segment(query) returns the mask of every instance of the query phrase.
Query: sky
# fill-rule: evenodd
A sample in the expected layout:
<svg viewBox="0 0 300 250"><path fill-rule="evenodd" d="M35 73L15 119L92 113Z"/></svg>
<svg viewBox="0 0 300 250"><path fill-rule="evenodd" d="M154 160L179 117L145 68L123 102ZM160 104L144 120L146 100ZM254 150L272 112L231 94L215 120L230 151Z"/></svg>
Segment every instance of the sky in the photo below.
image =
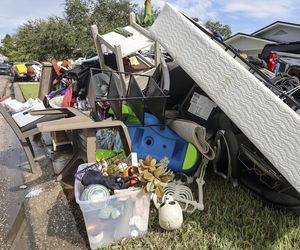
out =
<svg viewBox="0 0 300 250"><path fill-rule="evenodd" d="M219 21L223 24L227 24L231 27L233 34L239 32L250 34L261 28L266 26L275 21L283 21L295 23L300 23L300 0L171 0L167 1L161 0L152 0L152 6L162 8L166 2L173 4L176 8L192 17L198 17L203 24L208 20ZM7 34L12 34L16 32L17 27L27 20L39 18L46 18L51 15L62 16L64 8L64 0L0 0L0 40ZM145 0L133 0L131 1L143 6Z"/></svg>

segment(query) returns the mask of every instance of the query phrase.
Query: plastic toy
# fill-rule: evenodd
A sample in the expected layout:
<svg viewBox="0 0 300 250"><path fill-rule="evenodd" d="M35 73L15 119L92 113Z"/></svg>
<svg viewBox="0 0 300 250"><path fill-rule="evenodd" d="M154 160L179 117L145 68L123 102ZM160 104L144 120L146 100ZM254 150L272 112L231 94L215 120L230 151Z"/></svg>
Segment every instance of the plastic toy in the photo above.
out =
<svg viewBox="0 0 300 250"><path fill-rule="evenodd" d="M184 182L180 180L175 180L171 183L169 183L167 187L163 190L166 195L171 195L174 199L174 200L178 201L181 207L184 212L192 213L197 209L201 211L204 210L203 197L203 185L205 184L204 177L206 168L208 163L207 159L203 157L201 164L201 165L198 170L193 177L190 177L186 176L187 180ZM189 187L185 184L190 184L194 181L194 177L195 177L196 177L196 181L198 188L198 203L194 198L193 193Z"/></svg>
<svg viewBox="0 0 300 250"><path fill-rule="evenodd" d="M154 125L152 126L142 126L138 123L134 122L126 122L132 142L132 150L138 153L138 159L145 159L148 154L155 158L159 160L166 156L170 161L168 168L175 172L179 172L190 173L195 172L199 165L200 165L201 159L200 155L196 148L192 144L187 142L184 140L168 127L162 128L159 125L158 127L159 121L153 114L145 113L145 125Z"/></svg>

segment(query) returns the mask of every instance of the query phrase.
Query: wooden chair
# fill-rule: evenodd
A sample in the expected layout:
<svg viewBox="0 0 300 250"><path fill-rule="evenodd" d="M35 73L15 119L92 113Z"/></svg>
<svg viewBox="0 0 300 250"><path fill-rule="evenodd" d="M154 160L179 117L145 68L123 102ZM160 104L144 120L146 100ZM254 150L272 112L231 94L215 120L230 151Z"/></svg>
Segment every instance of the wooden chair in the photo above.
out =
<svg viewBox="0 0 300 250"><path fill-rule="evenodd" d="M67 130L72 130L73 152L73 156L67 164L58 175L57 180L59 181L66 176L69 171L73 168L75 163L80 159L86 162L96 162L96 133L98 129L113 128L118 129L125 153L128 156L131 152L131 142L127 128L124 123L118 120L108 121L102 121L96 122L90 118L86 117L86 119L79 121L75 121L70 123L65 119L57 121L52 121L40 123L36 126L40 132L62 131Z"/></svg>
<svg viewBox="0 0 300 250"><path fill-rule="evenodd" d="M116 121L106 121L96 122L88 116L75 108L63 108L55 109L37 110L29 112L33 115L43 115L45 116L21 128L17 124L5 108L0 105L0 112L12 129L18 138L23 148L29 163L32 172L34 172L36 168L34 151L30 139L30 137L37 134L45 132L64 131L68 130L72 131L72 138L74 150L73 151L73 155L71 159L59 174L58 179L59 180L65 176L71 169L79 158L86 162L96 162L96 133L97 129L110 128L115 128L119 131L125 153L129 155L131 151L131 142L127 128L123 122L115 120Z"/></svg>

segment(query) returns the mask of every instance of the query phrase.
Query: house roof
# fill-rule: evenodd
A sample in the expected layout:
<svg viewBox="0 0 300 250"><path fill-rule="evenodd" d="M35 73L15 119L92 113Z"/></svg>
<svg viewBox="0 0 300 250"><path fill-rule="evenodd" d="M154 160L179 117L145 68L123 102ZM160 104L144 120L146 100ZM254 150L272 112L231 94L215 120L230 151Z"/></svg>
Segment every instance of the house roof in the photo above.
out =
<svg viewBox="0 0 300 250"><path fill-rule="evenodd" d="M282 25L286 26L291 27L299 28L300 30L300 24L291 23L287 22L279 21L278 21L271 23L271 24L260 29L256 31L251 34L252 36L256 36L261 33L267 30L274 28L275 26Z"/></svg>
<svg viewBox="0 0 300 250"><path fill-rule="evenodd" d="M252 39L261 41L266 42L273 43L277 41L266 39L265 39L253 36L254 35L250 35L243 33L239 33L241 32L237 33L234 35L230 37L225 40L226 44L227 42L231 42L241 37L244 37Z"/></svg>

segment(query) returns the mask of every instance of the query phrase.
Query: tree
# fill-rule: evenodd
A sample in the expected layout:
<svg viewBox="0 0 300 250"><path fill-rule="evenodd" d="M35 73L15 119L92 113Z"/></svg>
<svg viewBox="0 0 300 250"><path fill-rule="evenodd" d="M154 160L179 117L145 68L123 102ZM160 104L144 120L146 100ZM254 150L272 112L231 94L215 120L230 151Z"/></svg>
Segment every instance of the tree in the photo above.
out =
<svg viewBox="0 0 300 250"><path fill-rule="evenodd" d="M129 19L129 13L135 10L136 6L128 0L66 0L65 5L65 14L64 16L66 20L71 26L74 32L74 38L76 42L75 56L82 56L84 57L93 53L95 50L92 37L91 29L91 25L96 24L98 28L99 34L104 34L113 30L114 28L121 27L128 25Z"/></svg>
<svg viewBox="0 0 300 250"><path fill-rule="evenodd" d="M130 0L95 0L93 6L92 20L97 26L100 34L103 34L109 32L118 27L123 27L129 24L129 13L135 11L137 5L132 4Z"/></svg>
<svg viewBox="0 0 300 250"><path fill-rule="evenodd" d="M14 41L13 37L8 34L6 34L4 38L1 41L2 45L0 47L0 53L6 56L11 60L11 55L12 57L11 53L14 49Z"/></svg>
<svg viewBox="0 0 300 250"><path fill-rule="evenodd" d="M46 20L37 19L28 21L24 23L21 27L19 27L15 36L15 49L13 52L13 60L26 61L35 60L42 61L49 60L53 58L60 60L69 57L73 53L75 46L75 42L73 38L73 33L70 25L64 19L57 17L51 17Z"/></svg>
<svg viewBox="0 0 300 250"><path fill-rule="evenodd" d="M27 21L17 29L16 35L10 36L6 36L2 45L1 50L14 61L25 61L36 60L40 61L49 60L53 58L59 60L67 58L73 58L90 55L95 51L95 47L93 43L93 38L91 32L91 25L97 24L100 35L109 32L118 27L126 26L129 22L129 13L136 10L136 5L131 3L130 0L65 0L65 9L63 18L53 16L44 20L40 19L31 20Z"/></svg>
<svg viewBox="0 0 300 250"><path fill-rule="evenodd" d="M70 24L74 33L74 38L76 46L75 50L73 54L76 57L85 57L93 52L93 42L92 35L90 27L92 24L91 17L92 9L91 4L91 0L65 0L65 10L64 17L68 24Z"/></svg>
<svg viewBox="0 0 300 250"><path fill-rule="evenodd" d="M231 28L229 25L224 25L222 24L218 21L214 22L210 20L208 20L205 24L205 25L209 30L214 31L218 31L225 39L231 36L232 33Z"/></svg>

